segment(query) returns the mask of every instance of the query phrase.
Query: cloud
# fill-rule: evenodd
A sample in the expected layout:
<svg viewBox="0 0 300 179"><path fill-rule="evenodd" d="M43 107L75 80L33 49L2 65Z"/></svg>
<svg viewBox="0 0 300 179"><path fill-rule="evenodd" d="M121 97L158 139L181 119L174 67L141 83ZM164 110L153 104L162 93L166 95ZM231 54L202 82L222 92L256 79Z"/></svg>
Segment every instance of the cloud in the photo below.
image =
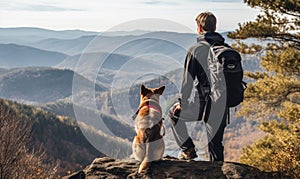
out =
<svg viewBox="0 0 300 179"><path fill-rule="evenodd" d="M230 3L241 2L241 0L209 0L212 2L217 2Z"/></svg>
<svg viewBox="0 0 300 179"><path fill-rule="evenodd" d="M13 11L50 11L54 12L69 11L85 11L85 9L79 8L67 8L53 5L47 4L28 3L24 3L16 1L15 2L13 1L9 3L4 1L5 2L0 3L2 6L4 10Z"/></svg>
<svg viewBox="0 0 300 179"><path fill-rule="evenodd" d="M202 3L206 3L204 2L209 3L243 3L243 0L185 0L188 2L197 4Z"/></svg>
<svg viewBox="0 0 300 179"><path fill-rule="evenodd" d="M161 4L163 2L157 1L145 1L147 2L143 2L143 4L154 5Z"/></svg>
<svg viewBox="0 0 300 179"><path fill-rule="evenodd" d="M47 5L28 5L27 7L23 7L23 10L36 11L86 11L83 9L67 8L57 6Z"/></svg>
<svg viewBox="0 0 300 179"><path fill-rule="evenodd" d="M169 1L155 0L150 0L142 2L143 4L150 5L176 5L179 3Z"/></svg>
<svg viewBox="0 0 300 179"><path fill-rule="evenodd" d="M47 0L36 0L32 1L20 0L0 0L1 27L10 27L29 26L47 28L60 30L63 29L79 29L101 31L106 30L124 22L142 18L158 18L171 20L185 25L192 29L196 28L195 27L194 17L201 11L211 11L218 17L218 29L224 31L235 29L238 23L246 21L250 19L254 19L260 11L257 9L252 9L245 4L242 0L170 0L114 0L110 1L104 0ZM43 12L52 12L50 13L41 13Z"/></svg>

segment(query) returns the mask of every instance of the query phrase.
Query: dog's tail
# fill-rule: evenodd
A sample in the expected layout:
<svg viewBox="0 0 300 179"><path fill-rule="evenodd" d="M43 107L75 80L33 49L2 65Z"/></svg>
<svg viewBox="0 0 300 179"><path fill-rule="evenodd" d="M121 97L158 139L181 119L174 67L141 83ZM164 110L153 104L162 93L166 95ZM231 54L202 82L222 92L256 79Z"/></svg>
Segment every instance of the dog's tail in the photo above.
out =
<svg viewBox="0 0 300 179"><path fill-rule="evenodd" d="M149 167L150 163L150 162L146 160L148 160L146 156L140 165L138 171L138 173L141 173L142 172Z"/></svg>

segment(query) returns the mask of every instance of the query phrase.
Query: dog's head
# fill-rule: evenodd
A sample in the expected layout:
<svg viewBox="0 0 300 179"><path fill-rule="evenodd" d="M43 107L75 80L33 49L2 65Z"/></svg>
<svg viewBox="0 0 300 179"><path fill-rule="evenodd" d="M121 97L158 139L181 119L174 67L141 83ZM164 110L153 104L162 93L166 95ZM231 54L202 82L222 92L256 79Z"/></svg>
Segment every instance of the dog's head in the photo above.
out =
<svg viewBox="0 0 300 179"><path fill-rule="evenodd" d="M159 102L159 97L162 95L165 88L165 86L162 86L158 88L148 88L143 85L141 85L140 93L141 95L141 102L147 100L151 99L152 100Z"/></svg>

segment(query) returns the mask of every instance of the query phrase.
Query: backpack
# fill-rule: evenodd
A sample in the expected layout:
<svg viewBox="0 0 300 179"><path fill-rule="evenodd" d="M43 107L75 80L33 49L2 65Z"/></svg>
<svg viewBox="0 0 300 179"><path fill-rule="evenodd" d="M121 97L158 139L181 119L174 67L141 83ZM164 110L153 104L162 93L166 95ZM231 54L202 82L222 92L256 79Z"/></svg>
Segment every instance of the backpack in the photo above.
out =
<svg viewBox="0 0 300 179"><path fill-rule="evenodd" d="M246 84L243 80L243 70L241 61L241 57L239 53L226 44L215 44L210 47L211 51L211 56L208 61L208 65L210 76L210 81L211 85L210 90L210 96L213 101L217 101L219 97L226 92L226 107L234 107L238 105L243 101L244 97L244 92L246 88Z"/></svg>

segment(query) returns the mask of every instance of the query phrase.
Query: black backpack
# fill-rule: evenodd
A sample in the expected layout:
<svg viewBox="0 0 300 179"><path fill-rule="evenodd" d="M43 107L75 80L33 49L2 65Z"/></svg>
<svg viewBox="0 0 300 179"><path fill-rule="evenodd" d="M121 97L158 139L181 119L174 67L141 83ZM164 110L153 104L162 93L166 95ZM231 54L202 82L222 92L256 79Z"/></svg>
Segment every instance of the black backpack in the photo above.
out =
<svg viewBox="0 0 300 179"><path fill-rule="evenodd" d="M246 84L243 80L243 70L241 61L241 57L239 53L226 44L218 45L220 44L215 44L210 47L211 51L212 58L209 58L208 63L209 70L210 76L211 90L210 88L211 93L210 95L213 100L217 98L221 95L226 91L227 100L225 105L228 107L234 107L238 105L243 101L244 97L244 92L246 88Z"/></svg>

